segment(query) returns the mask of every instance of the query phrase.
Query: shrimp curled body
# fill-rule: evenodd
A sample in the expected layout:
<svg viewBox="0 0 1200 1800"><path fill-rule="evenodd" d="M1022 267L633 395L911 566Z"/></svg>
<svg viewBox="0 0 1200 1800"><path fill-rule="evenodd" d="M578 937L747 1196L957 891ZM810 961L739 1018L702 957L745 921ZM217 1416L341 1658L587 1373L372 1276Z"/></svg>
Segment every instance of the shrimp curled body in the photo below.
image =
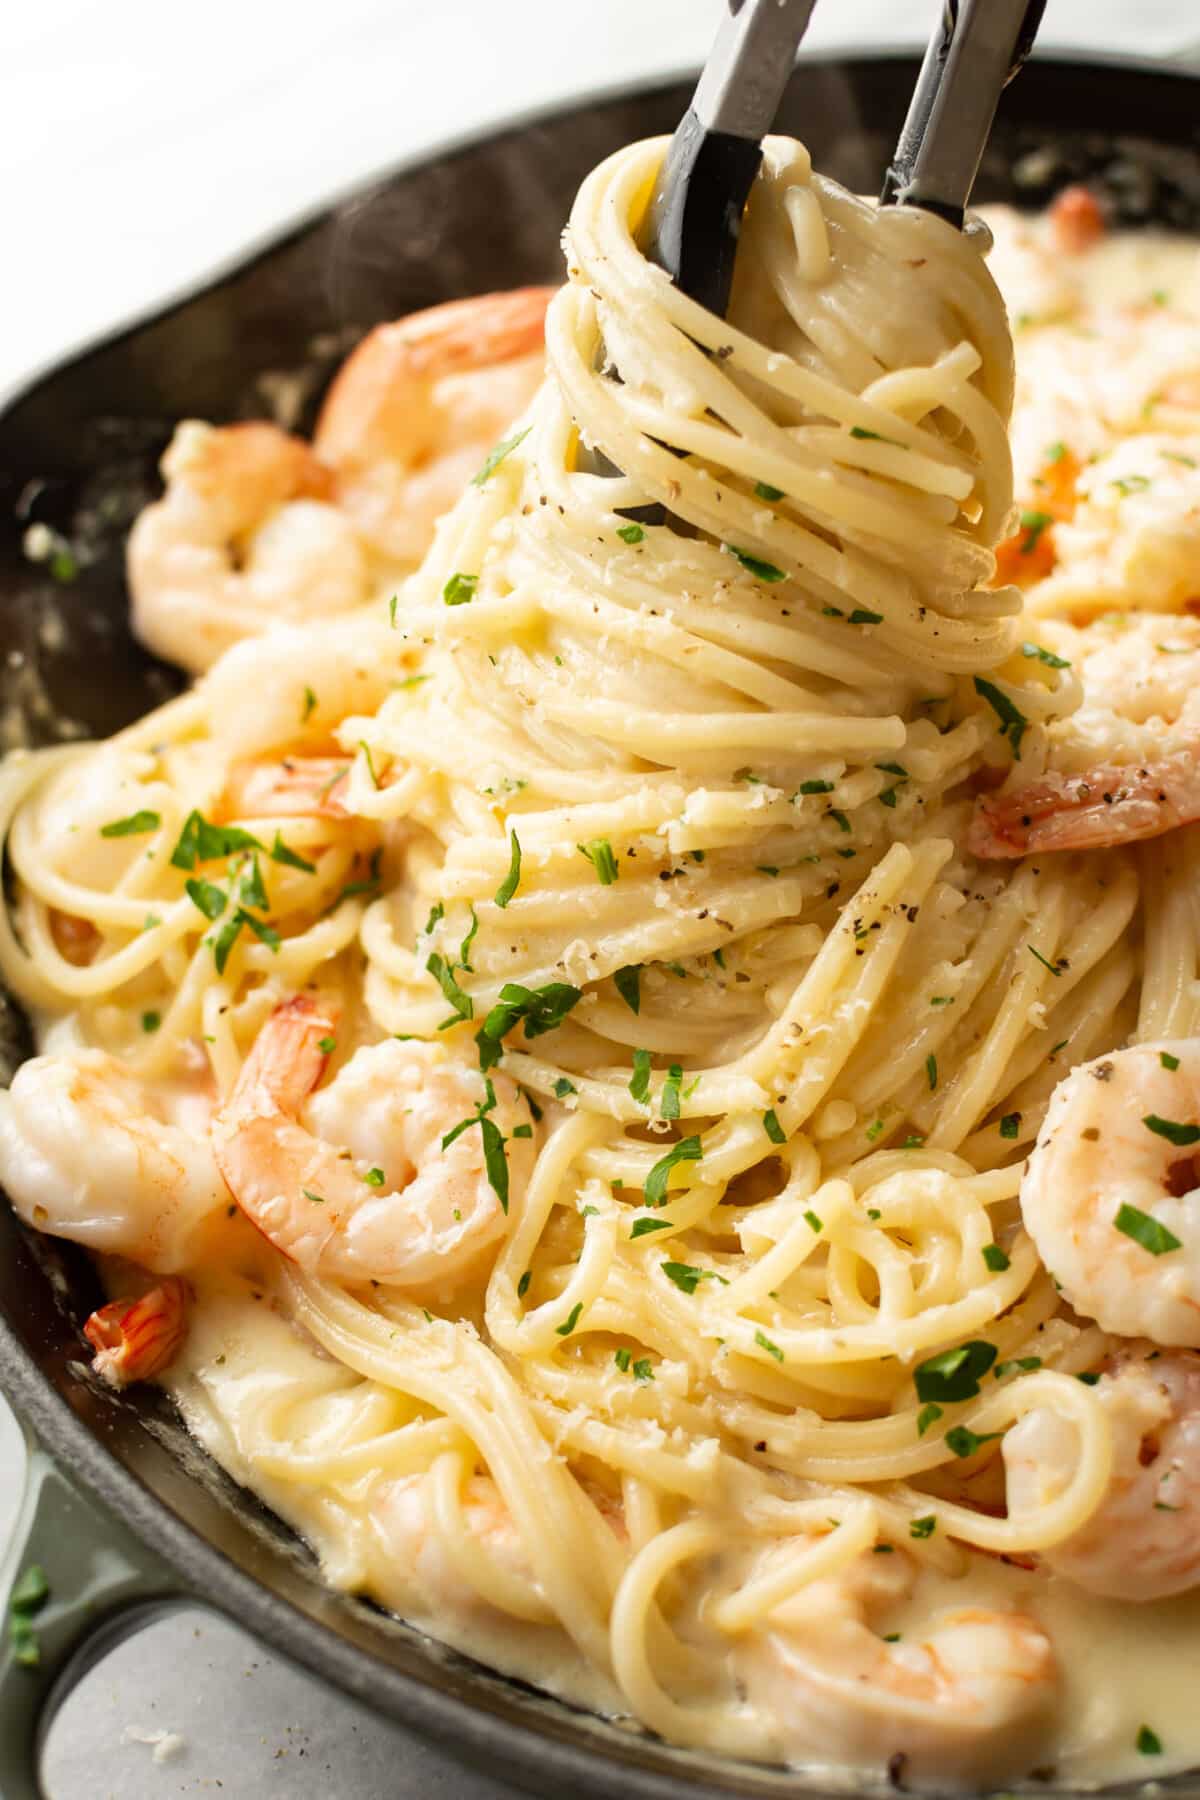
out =
<svg viewBox="0 0 1200 1800"><path fill-rule="evenodd" d="M128 572L134 631L151 650L195 673L207 669L232 644L286 621L316 620L361 605L370 595L367 564L353 524L329 501L333 479L305 443L264 422L216 428L190 420L180 425L161 465L168 485L164 497L141 514L128 541Z"/></svg>
<svg viewBox="0 0 1200 1800"><path fill-rule="evenodd" d="M840 1577L814 1583L772 1613L772 1629L751 1639L738 1651L738 1666L751 1698L786 1723L788 1760L810 1760L815 1752L859 1764L886 1766L899 1748L904 1752L906 1771L923 1780L971 1781L1027 1769L1040 1725L1044 1725L1057 1693L1057 1672L1050 1641L1036 1621L1020 1613L961 1608L939 1614L921 1631L906 1630L901 1641L887 1642L871 1626L880 1609L905 1599L915 1577L910 1559L894 1553L885 1569L869 1554Z"/></svg>
<svg viewBox="0 0 1200 1800"><path fill-rule="evenodd" d="M121 1255L156 1273L183 1272L201 1251L200 1235L225 1215L228 1197L204 1133L209 1102L195 1097L188 1103L197 1117L177 1123L161 1115L151 1094L117 1060L96 1049L33 1058L18 1069L10 1090L0 1095L0 1181L20 1216L37 1230L72 1239L94 1251Z"/></svg>
<svg viewBox="0 0 1200 1800"><path fill-rule="evenodd" d="M1077 1067L1055 1090L1021 1184L1020 1204L1027 1230L1070 1304L1110 1332L1129 1337L1148 1337L1158 1344L1200 1348L1200 1181L1189 1144L1200 1139L1200 1040L1137 1045Z"/></svg>
<svg viewBox="0 0 1200 1800"><path fill-rule="evenodd" d="M1158 1355L1148 1344L1121 1354L1095 1387L1096 1399L1106 1410L1113 1437L1113 1473L1099 1506L1076 1532L1041 1555L1047 1567L1090 1592L1124 1601L1148 1602L1172 1596L1200 1584L1200 1358L1186 1351ZM1006 1435L1003 1446L1010 1517L1036 1511L1069 1483L1077 1456L1073 1430L1049 1408L1035 1408Z"/></svg>
<svg viewBox="0 0 1200 1800"><path fill-rule="evenodd" d="M507 1228L500 1196L489 1179L478 1112L487 1105L487 1089L478 1071L456 1062L436 1045L392 1040L357 1050L327 1088L312 1093L324 1071L336 1028L331 1009L300 995L278 1006L259 1033L233 1090L213 1119L212 1140L217 1163L238 1204L275 1247L309 1273L343 1281L368 1281L440 1295L475 1274ZM515 1085L500 1075L492 1082L496 1105L487 1114L506 1140L526 1120ZM518 1138L505 1145L510 1189L520 1192L532 1167L533 1138ZM466 1119L472 1123L443 1147L442 1139Z"/></svg>

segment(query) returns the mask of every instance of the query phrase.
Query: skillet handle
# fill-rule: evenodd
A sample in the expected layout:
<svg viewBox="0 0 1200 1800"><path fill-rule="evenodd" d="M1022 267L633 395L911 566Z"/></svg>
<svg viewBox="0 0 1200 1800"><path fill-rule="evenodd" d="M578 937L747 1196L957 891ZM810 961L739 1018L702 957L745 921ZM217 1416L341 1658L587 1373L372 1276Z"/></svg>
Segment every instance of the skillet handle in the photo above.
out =
<svg viewBox="0 0 1200 1800"><path fill-rule="evenodd" d="M193 1596L166 1562L132 1535L120 1521L48 1457L22 1421L28 1451L25 1490L9 1551L0 1568L0 1592L4 1606L0 1652L0 1792L6 1800L42 1800L38 1766L44 1735L59 1705L79 1679L121 1640ZM41 1571L48 1591L40 1605Z"/></svg>

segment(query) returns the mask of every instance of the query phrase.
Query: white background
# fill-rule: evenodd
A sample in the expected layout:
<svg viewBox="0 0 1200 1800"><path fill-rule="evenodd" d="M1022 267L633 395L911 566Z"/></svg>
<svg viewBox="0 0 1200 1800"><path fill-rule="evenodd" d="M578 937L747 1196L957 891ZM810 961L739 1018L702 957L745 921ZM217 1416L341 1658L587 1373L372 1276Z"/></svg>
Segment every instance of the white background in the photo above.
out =
<svg viewBox="0 0 1200 1800"><path fill-rule="evenodd" d="M0 397L101 331L155 306L301 212L415 151L526 109L698 64L709 43L724 0L205 0L201 6L151 0L8 0L0 28L0 188L5 248L0 257ZM492 1800L509 1790L469 1776L267 1656L239 1632L197 1614L162 1624L103 1664L65 1709L49 1746L46 1775L53 1800L139 1800L199 1793L301 1800L334 1794L357 1800ZM1169 56L1200 40L1196 0L1049 0L1042 42ZM819 0L808 45L911 43L924 39L940 0ZM13 1514L21 1469L15 1431L0 1401L0 1544ZM147 1745L121 1740L129 1726L181 1733L184 1748L159 1765Z"/></svg>

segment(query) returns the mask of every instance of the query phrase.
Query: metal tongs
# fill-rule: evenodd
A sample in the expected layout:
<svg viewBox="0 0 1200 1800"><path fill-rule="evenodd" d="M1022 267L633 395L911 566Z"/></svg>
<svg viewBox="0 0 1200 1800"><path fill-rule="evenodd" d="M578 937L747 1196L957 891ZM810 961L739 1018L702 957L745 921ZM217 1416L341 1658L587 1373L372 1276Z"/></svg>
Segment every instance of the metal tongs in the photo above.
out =
<svg viewBox="0 0 1200 1800"><path fill-rule="evenodd" d="M1002 91L1029 56L1046 0L944 0L943 12L931 38L904 125L881 192L881 205L916 206L934 212L960 228Z"/></svg>
<svg viewBox="0 0 1200 1800"><path fill-rule="evenodd" d="M727 0L728 9L685 115L672 138L642 231L642 249L684 293L715 314L723 315L729 302L742 217L762 156L762 140L773 124L816 0ZM924 207L960 228L1001 93L1029 55L1046 0L945 0L942 15L930 41L902 132L883 186L881 205ZM621 473L598 450L579 462L604 475ZM651 505L621 511L645 523L662 522L664 509Z"/></svg>

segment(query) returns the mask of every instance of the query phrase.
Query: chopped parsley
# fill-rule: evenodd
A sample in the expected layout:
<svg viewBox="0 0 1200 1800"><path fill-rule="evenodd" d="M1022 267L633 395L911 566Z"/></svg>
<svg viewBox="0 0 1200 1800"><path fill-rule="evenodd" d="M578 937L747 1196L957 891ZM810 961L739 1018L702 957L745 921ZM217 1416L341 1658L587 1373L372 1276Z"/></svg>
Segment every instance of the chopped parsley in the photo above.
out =
<svg viewBox="0 0 1200 1800"><path fill-rule="evenodd" d="M337 1049L337 1039L331 1035L327 1035L318 1040L317 1045L318 1050L324 1055L330 1055Z"/></svg>
<svg viewBox="0 0 1200 1800"><path fill-rule="evenodd" d="M634 1099L640 1104L649 1104L650 1053L643 1049L635 1049L633 1053L633 1074L629 1084L629 1091Z"/></svg>
<svg viewBox="0 0 1200 1800"><path fill-rule="evenodd" d="M606 839L594 839L585 844L581 843L576 845L577 850L592 864L601 885L608 886L613 884L618 880L619 868L610 841Z"/></svg>
<svg viewBox="0 0 1200 1800"><path fill-rule="evenodd" d="M474 972L469 960L470 949L479 928L479 922L473 904L470 907L470 924L461 942L458 959L460 965L465 972Z"/></svg>
<svg viewBox="0 0 1200 1800"><path fill-rule="evenodd" d="M846 813L838 809L830 808L827 816L834 820L840 830L848 834L851 830L851 825Z"/></svg>
<svg viewBox="0 0 1200 1800"><path fill-rule="evenodd" d="M762 1123L767 1136L772 1143L782 1145L787 1141L786 1134L779 1121L775 1109L769 1109L763 1116Z"/></svg>
<svg viewBox="0 0 1200 1800"><path fill-rule="evenodd" d="M33 1620L50 1599L50 1588L43 1568L38 1564L30 1564L14 1584L9 1603L10 1648L13 1660L22 1667L36 1668L40 1661L40 1649Z"/></svg>
<svg viewBox="0 0 1200 1800"><path fill-rule="evenodd" d="M214 922L222 915L228 902L228 895L224 889L202 878L191 878L185 884L185 891L205 917Z"/></svg>
<svg viewBox="0 0 1200 1800"><path fill-rule="evenodd" d="M307 723L317 705L317 697L311 687L306 685L303 690L303 705L301 713L301 724Z"/></svg>
<svg viewBox="0 0 1200 1800"><path fill-rule="evenodd" d="M305 1188L302 1188L302 1194L308 1201L314 1204L326 1204L325 1197Z"/></svg>
<svg viewBox="0 0 1200 1800"><path fill-rule="evenodd" d="M909 1530L911 1538L919 1540L931 1537L936 1529L937 1520L935 1515L927 1515L919 1518L911 1518Z"/></svg>
<svg viewBox="0 0 1200 1800"><path fill-rule="evenodd" d="M977 1434L961 1424L946 1432L944 1441L956 1457L966 1458L972 1455L984 1444L1002 1437L1002 1432Z"/></svg>
<svg viewBox="0 0 1200 1800"><path fill-rule="evenodd" d="M582 996L582 990L565 983L550 983L538 989L532 989L516 983L506 983L501 989L497 1003L487 1014L480 1035L497 1045L519 1022L524 1019L526 1040L532 1039L556 1029Z"/></svg>
<svg viewBox="0 0 1200 1800"><path fill-rule="evenodd" d="M566 1337L574 1331L582 1311L582 1302L577 1302L573 1307L562 1324L555 1328L556 1335Z"/></svg>
<svg viewBox="0 0 1200 1800"><path fill-rule="evenodd" d="M1178 1070L1180 1063L1180 1059L1171 1053L1162 1050L1159 1054L1160 1065L1165 1069L1172 1072Z"/></svg>
<svg viewBox="0 0 1200 1800"><path fill-rule="evenodd" d="M1009 740L1015 760L1020 760L1020 745L1025 732L1029 727L1029 721L1009 698L996 685L982 677L974 676L974 686L976 693L992 707L1000 722L1000 735Z"/></svg>
<svg viewBox="0 0 1200 1800"><path fill-rule="evenodd" d="M1053 515L1045 511L1034 509L1025 509L1020 514L1019 522L1021 528L1026 534L1019 546L1019 553L1024 556L1031 555L1035 550L1043 533L1054 523Z"/></svg>
<svg viewBox="0 0 1200 1800"><path fill-rule="evenodd" d="M917 1421L918 1437L923 1436L926 1430L939 1419L943 1416L943 1409L933 1401L924 1405L918 1414Z"/></svg>
<svg viewBox="0 0 1200 1800"><path fill-rule="evenodd" d="M975 1397L980 1392L979 1379L996 1363L997 1351L994 1345L984 1340L972 1340L960 1346L940 1353L918 1364L914 1372L914 1382L918 1397L922 1402L956 1403Z"/></svg>
<svg viewBox="0 0 1200 1800"><path fill-rule="evenodd" d="M671 1171L681 1163L701 1160L703 1155L701 1141L698 1135L691 1135L674 1144L666 1154L655 1163L647 1175L643 1189L645 1204L650 1207L658 1207L666 1204L667 1187Z"/></svg>
<svg viewBox="0 0 1200 1800"><path fill-rule="evenodd" d="M532 1271L528 1268L522 1275L518 1282L516 1291L518 1299L523 1299L531 1283L532 1275Z"/></svg>
<svg viewBox="0 0 1200 1800"><path fill-rule="evenodd" d="M1148 1725L1142 1724L1139 1729L1136 1740L1136 1748L1139 1753L1145 1755L1161 1755L1163 1747L1161 1741L1155 1732Z"/></svg>
<svg viewBox="0 0 1200 1800"><path fill-rule="evenodd" d="M118 838L146 834L158 828L161 823L161 815L155 811L144 808L124 818L110 822L100 828L100 836L104 838Z"/></svg>
<svg viewBox="0 0 1200 1800"><path fill-rule="evenodd" d="M458 985L453 973L454 965L448 962L438 953L434 952L427 958L426 968L434 977L458 1019L471 1020L474 1016L474 1006L472 998Z"/></svg>
<svg viewBox="0 0 1200 1800"><path fill-rule="evenodd" d="M1062 968L1059 964L1052 963L1039 951L1032 945L1025 946L1039 963L1050 973L1056 977L1061 976Z"/></svg>
<svg viewBox="0 0 1200 1800"><path fill-rule="evenodd" d="M654 1379L653 1366L648 1358L642 1358L633 1364L632 1373L637 1381L650 1381Z"/></svg>
<svg viewBox="0 0 1200 1800"><path fill-rule="evenodd" d="M510 830L510 866L507 874L494 896L494 902L501 909L506 908L516 893L519 884L521 872L521 849L515 830Z"/></svg>
<svg viewBox="0 0 1200 1800"><path fill-rule="evenodd" d="M1144 1249L1156 1257L1182 1248L1181 1241L1165 1226L1148 1214L1127 1203L1122 1203L1112 1221L1116 1229L1137 1243Z"/></svg>
<svg viewBox="0 0 1200 1800"><path fill-rule="evenodd" d="M1018 1138L1021 1118L1020 1112L1013 1112L1003 1116L999 1122L999 1136L1010 1141Z"/></svg>
<svg viewBox="0 0 1200 1800"><path fill-rule="evenodd" d="M786 572L773 564L758 558L747 552L727 543L723 547L751 574L761 581L774 584L787 580Z"/></svg>
<svg viewBox="0 0 1200 1800"><path fill-rule="evenodd" d="M1042 1362L1038 1356L1025 1356L996 1363L992 1373L994 1379L999 1380L1015 1371L1024 1372L1031 1372L1041 1368Z"/></svg>
<svg viewBox="0 0 1200 1800"><path fill-rule="evenodd" d="M876 624L882 622L883 618L882 614L869 609L856 607L849 615L848 622L853 625L864 624Z"/></svg>
<svg viewBox="0 0 1200 1800"><path fill-rule="evenodd" d="M835 784L830 781L818 779L811 779L801 783L796 792L801 795L814 795L832 792Z"/></svg>
<svg viewBox="0 0 1200 1800"><path fill-rule="evenodd" d="M936 1056L931 1053L925 1060L925 1069L928 1085L931 1091L935 1091L938 1085L938 1069Z"/></svg>
<svg viewBox="0 0 1200 1800"><path fill-rule="evenodd" d="M663 1230L674 1230L674 1222L668 1219L655 1219L643 1216L635 1219L631 1225L630 1238L634 1240L646 1235Z"/></svg>
<svg viewBox="0 0 1200 1800"><path fill-rule="evenodd" d="M314 873L316 865L302 857L283 842L279 830L277 829L274 842L267 853L272 860L282 865L294 868L306 873Z"/></svg>
<svg viewBox="0 0 1200 1800"><path fill-rule="evenodd" d="M823 1229L823 1222L815 1212L810 1209L806 1209L803 1216L810 1227L815 1234L819 1234Z"/></svg>
<svg viewBox="0 0 1200 1800"><path fill-rule="evenodd" d="M754 492L755 496L769 503L777 502L784 497L783 491L769 484L760 481L755 483Z"/></svg>
<svg viewBox="0 0 1200 1800"><path fill-rule="evenodd" d="M621 1346L614 1352L614 1362L617 1368L623 1373L629 1371L632 1359L632 1352L627 1346Z"/></svg>
<svg viewBox="0 0 1200 1800"><path fill-rule="evenodd" d="M1020 647L1023 656L1028 659L1035 659L1047 666L1057 670L1062 670L1072 667L1070 661L1059 656L1040 645L1027 641L1022 643Z"/></svg>
<svg viewBox="0 0 1200 1800"><path fill-rule="evenodd" d="M755 1344L767 1352L773 1359L782 1364L784 1360L784 1354L780 1347L767 1337L760 1329L756 1329L754 1340Z"/></svg>
<svg viewBox="0 0 1200 1800"><path fill-rule="evenodd" d="M141 1025L144 1032L153 1033L159 1029L161 1024L161 1015L158 1011L149 1010L142 1013L141 1018Z"/></svg>
<svg viewBox="0 0 1200 1800"><path fill-rule="evenodd" d="M533 1126L527 1122L514 1127L511 1135L513 1139L531 1139L533 1135ZM596 1208L591 1208L586 1210L594 1212Z"/></svg>
<svg viewBox="0 0 1200 1800"><path fill-rule="evenodd" d="M640 1012L640 987L641 965L628 965L614 971L613 981L619 995L632 1012L637 1016Z"/></svg>
<svg viewBox="0 0 1200 1800"><path fill-rule="evenodd" d="M903 442L859 426L851 426L849 434L853 439L879 441L900 448L908 448Z"/></svg>
<svg viewBox="0 0 1200 1800"><path fill-rule="evenodd" d="M362 1178L365 1184L374 1188L382 1188L385 1181L384 1171L376 1166L366 1171Z"/></svg>
<svg viewBox="0 0 1200 1800"><path fill-rule="evenodd" d="M643 527L635 521L617 529L617 534L627 545L635 545L643 541L646 535Z"/></svg>
<svg viewBox="0 0 1200 1800"><path fill-rule="evenodd" d="M265 912L269 903L257 856L251 858L249 871L243 876L239 886L239 898L243 904Z"/></svg>
<svg viewBox="0 0 1200 1800"><path fill-rule="evenodd" d="M690 1295L694 1294L701 1280L713 1278L711 1271L704 1270L698 1267L672 1261L663 1261L660 1266L666 1277L684 1293Z"/></svg>
<svg viewBox="0 0 1200 1800"><path fill-rule="evenodd" d="M472 479L472 485L481 486L485 484L498 467L523 440L528 434L530 427L498 443L492 450L477 473Z"/></svg>
<svg viewBox="0 0 1200 1800"><path fill-rule="evenodd" d="M991 1272L1003 1272L1010 1268L1010 1259L1003 1249L994 1242L983 1247L982 1256L986 1266Z"/></svg>
<svg viewBox="0 0 1200 1800"><path fill-rule="evenodd" d="M660 1115L663 1120L674 1121L680 1118L680 1087L682 1080L682 1070L680 1065L674 1064L669 1067L667 1079L664 1083L660 1103Z"/></svg>
<svg viewBox="0 0 1200 1800"><path fill-rule="evenodd" d="M444 585L442 595L444 602L447 606L455 606L471 602L475 597L479 578L478 574L469 574L461 572L453 572Z"/></svg>
<svg viewBox="0 0 1200 1800"><path fill-rule="evenodd" d="M263 850L263 845L253 835L237 827L212 825L196 809L188 816L170 859L171 865L191 872L200 863L230 855L239 850L250 849Z"/></svg>
<svg viewBox="0 0 1200 1800"><path fill-rule="evenodd" d="M1200 1142L1200 1126L1169 1120L1152 1113L1141 1120L1147 1129L1178 1147L1188 1147Z"/></svg>
<svg viewBox="0 0 1200 1800"><path fill-rule="evenodd" d="M567 1097L578 1093L577 1087L567 1077L561 1077L555 1080L553 1091L555 1098L561 1101Z"/></svg>

